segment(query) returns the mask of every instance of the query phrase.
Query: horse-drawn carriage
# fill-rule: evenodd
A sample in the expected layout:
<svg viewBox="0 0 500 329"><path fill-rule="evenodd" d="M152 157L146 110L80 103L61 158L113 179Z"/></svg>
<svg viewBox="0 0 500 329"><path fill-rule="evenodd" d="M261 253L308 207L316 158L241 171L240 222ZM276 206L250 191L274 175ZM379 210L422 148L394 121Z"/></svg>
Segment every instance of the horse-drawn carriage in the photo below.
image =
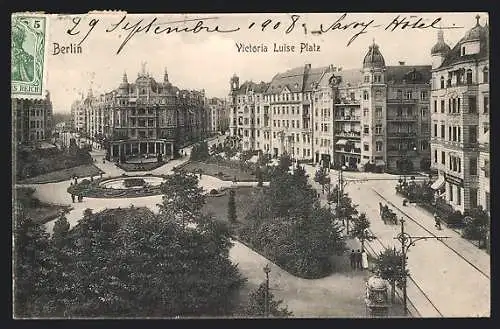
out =
<svg viewBox="0 0 500 329"><path fill-rule="evenodd" d="M389 223L394 225L398 223L396 213L391 210L387 205L382 205L382 203L379 203L380 213L380 215L385 224Z"/></svg>

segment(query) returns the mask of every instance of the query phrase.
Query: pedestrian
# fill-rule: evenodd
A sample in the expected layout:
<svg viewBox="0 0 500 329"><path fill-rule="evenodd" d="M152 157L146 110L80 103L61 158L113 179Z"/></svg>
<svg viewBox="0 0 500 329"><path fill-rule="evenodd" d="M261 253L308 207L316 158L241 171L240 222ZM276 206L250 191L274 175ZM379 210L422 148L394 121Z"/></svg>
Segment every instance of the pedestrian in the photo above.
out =
<svg viewBox="0 0 500 329"><path fill-rule="evenodd" d="M350 265L352 270L356 269L355 268L355 253L354 249L352 249L350 255L349 254L350 261Z"/></svg>
<svg viewBox="0 0 500 329"><path fill-rule="evenodd" d="M90 181L93 182L93 176L90 176Z"/></svg>
<svg viewBox="0 0 500 329"><path fill-rule="evenodd" d="M441 227L441 220L440 218L436 213L435 218L435 227L439 230L443 229Z"/></svg>
<svg viewBox="0 0 500 329"><path fill-rule="evenodd" d="M82 200L81 195L78 195L77 198L78 202L82 202Z"/></svg>
<svg viewBox="0 0 500 329"><path fill-rule="evenodd" d="M368 269L368 260L366 251L363 249L361 256L362 254L362 268L364 269Z"/></svg>
<svg viewBox="0 0 500 329"><path fill-rule="evenodd" d="M73 203L75 202L75 195L71 193L72 204Z"/></svg>
<svg viewBox="0 0 500 329"><path fill-rule="evenodd" d="M362 255L360 250L358 249L356 252L356 268L358 269L362 269Z"/></svg>

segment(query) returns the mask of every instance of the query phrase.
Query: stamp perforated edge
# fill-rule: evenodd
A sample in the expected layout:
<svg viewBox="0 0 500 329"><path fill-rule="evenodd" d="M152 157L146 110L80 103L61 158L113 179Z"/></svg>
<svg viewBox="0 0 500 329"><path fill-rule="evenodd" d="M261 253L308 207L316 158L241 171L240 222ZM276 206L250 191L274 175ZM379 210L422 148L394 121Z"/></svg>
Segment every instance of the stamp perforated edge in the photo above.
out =
<svg viewBox="0 0 500 329"><path fill-rule="evenodd" d="M42 72L41 87L41 94L27 94L19 92L15 93L12 92L12 79L11 82L11 89L10 93L11 95L11 99L42 100L46 98L47 92L47 79L48 75L47 64L48 59L47 56L47 46L49 38L49 31L50 22L49 15L41 12L17 12L11 14L11 30L12 28L12 21L15 16L26 16L41 17L45 18L45 26L43 62Z"/></svg>

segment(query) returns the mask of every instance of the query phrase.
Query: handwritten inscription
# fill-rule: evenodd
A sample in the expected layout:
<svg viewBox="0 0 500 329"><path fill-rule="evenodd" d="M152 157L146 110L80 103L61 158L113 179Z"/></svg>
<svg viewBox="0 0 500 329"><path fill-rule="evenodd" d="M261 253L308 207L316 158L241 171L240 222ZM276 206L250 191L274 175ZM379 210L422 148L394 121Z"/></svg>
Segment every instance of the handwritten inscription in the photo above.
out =
<svg viewBox="0 0 500 329"><path fill-rule="evenodd" d="M253 21L247 26L247 30L259 32L275 31L289 34L293 32L300 31L305 34L319 35L337 31L344 31L353 33L346 46L350 45L360 36L381 27L386 31L391 32L398 30L421 29L448 29L463 28L458 26L443 27L437 25L442 23L442 17L437 17L430 21L418 16L405 16L397 15L387 24L376 24L375 19L359 20L352 19L345 13L327 24L321 23L315 28L311 29L300 15L291 15L285 20L264 19L259 22ZM125 15L104 29L105 33L116 33L121 37L122 32L127 32L117 51L117 55L121 52L130 40L138 34L167 35L174 33L232 33L244 30L241 26L224 26L221 21L216 22L220 17L194 18L160 22L157 16L147 20L143 18L135 18ZM67 30L67 34L81 37L78 46L83 43L100 23L99 18L92 18L86 23L82 22L82 17L73 17L72 26ZM312 43L299 46L300 51L319 51L319 46Z"/></svg>

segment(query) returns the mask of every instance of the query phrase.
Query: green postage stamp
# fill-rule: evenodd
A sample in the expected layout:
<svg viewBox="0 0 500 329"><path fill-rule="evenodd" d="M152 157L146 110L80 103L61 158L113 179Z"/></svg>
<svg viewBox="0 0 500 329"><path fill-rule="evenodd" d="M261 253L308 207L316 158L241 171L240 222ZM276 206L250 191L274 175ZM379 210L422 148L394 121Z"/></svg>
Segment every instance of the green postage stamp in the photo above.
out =
<svg viewBox="0 0 500 329"><path fill-rule="evenodd" d="M43 98L45 94L45 66L47 19L44 15L30 14L12 14L11 46L11 98L23 98L36 99Z"/></svg>

